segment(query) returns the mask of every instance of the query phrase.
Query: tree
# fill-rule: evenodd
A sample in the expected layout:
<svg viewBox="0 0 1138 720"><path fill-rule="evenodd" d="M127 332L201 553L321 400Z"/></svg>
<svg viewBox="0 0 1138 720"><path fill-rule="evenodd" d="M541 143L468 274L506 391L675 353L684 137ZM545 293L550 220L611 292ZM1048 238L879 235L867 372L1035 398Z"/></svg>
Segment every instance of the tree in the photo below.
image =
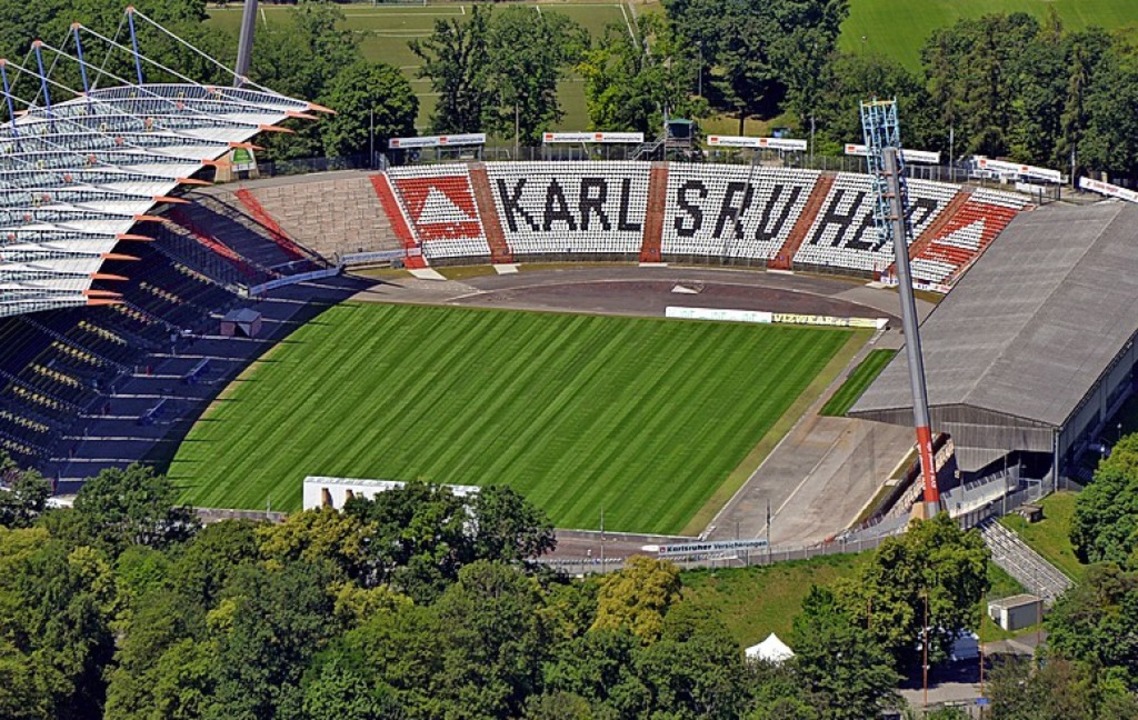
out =
<svg viewBox="0 0 1138 720"><path fill-rule="evenodd" d="M448 21L436 20L433 33L424 40L412 40L409 48L422 62L418 75L431 81L432 90L440 97L430 119L431 131L438 133L468 133L481 131L484 109L489 103L490 90L486 82L488 55L488 25L491 9L476 4L472 5L469 19L464 21L453 19Z"/></svg>
<svg viewBox="0 0 1138 720"><path fill-rule="evenodd" d="M613 630L626 629L645 643L650 643L658 639L664 627L664 618L671 606L678 600L681 587L678 569L673 563L637 555L628 559L623 569L604 578L600 585L596 618L592 627L596 630L606 629Z"/></svg>
<svg viewBox="0 0 1138 720"><path fill-rule="evenodd" d="M819 82L821 86L814 102L815 121L818 131L836 147L862 138L862 131L858 99L885 98L896 98L903 125L903 141L906 146L933 149L947 148L947 134L943 133L936 119L932 102L920 79L898 63L873 55L842 54L836 55Z"/></svg>
<svg viewBox="0 0 1138 720"><path fill-rule="evenodd" d="M1061 655L1092 667L1109 669L1132 691L1138 691L1138 639L1132 631L1138 621L1138 573L1124 571L1112 563L1091 566L1084 582L1072 588L1058 601L1046 620L1049 647Z"/></svg>
<svg viewBox="0 0 1138 720"><path fill-rule="evenodd" d="M913 522L904 535L887 539L878 549L871 563L864 567L856 583L839 586L838 592L843 608L858 625L868 629L872 638L894 658L895 667L899 670L920 665L927 602L930 659L944 658L960 631L978 626L980 621L980 600L988 589L987 568L989 552L976 531L965 532L944 512L930 520Z"/></svg>
<svg viewBox="0 0 1138 720"><path fill-rule="evenodd" d="M586 53L577 70L585 77L585 95L592 129L608 131L639 131L651 136L659 132L665 112L672 117L698 118L707 114L707 101L694 95L699 69L697 62L664 18L656 13L637 16L632 39L625 24L608 25L599 43Z"/></svg>
<svg viewBox="0 0 1138 720"><path fill-rule="evenodd" d="M100 718L106 689L103 671L112 658L113 642L110 627L116 596L111 565L100 551L48 538L41 528L16 530L0 529L0 627L4 630L0 646L0 670L12 681L11 690L0 690L0 717L27 717L30 708L39 708L34 717ZM13 707L12 703L27 703L26 707Z"/></svg>
<svg viewBox="0 0 1138 720"><path fill-rule="evenodd" d="M413 135L418 108L418 100L409 82L399 69L388 64L358 60L344 68L333 77L323 97L324 103L338 114L325 119L320 126L325 153L331 157L367 153L373 140L378 151L385 148L390 137L405 137Z"/></svg>
<svg viewBox="0 0 1138 720"><path fill-rule="evenodd" d="M234 581L224 619L218 617L218 629L214 631L217 653L212 675L216 688L205 714L205 718L268 718L303 705L300 682L308 663L339 629L333 619L333 602L326 589L335 575L327 566L294 559L278 571L250 565L241 569Z"/></svg>
<svg viewBox="0 0 1138 720"><path fill-rule="evenodd" d="M1085 104L1088 117L1088 125L1084 142L1083 158L1092 167L1117 175L1138 177L1138 52L1124 40L1116 39L1105 56L1097 59L1091 87L1086 93Z"/></svg>
<svg viewBox="0 0 1138 720"><path fill-rule="evenodd" d="M658 641L638 651L637 672L650 694L649 717L664 714L677 719L718 718L738 718L744 712L748 699L744 684L746 676L742 651L720 620L702 608L689 603L682 603L666 616L664 631Z"/></svg>
<svg viewBox="0 0 1138 720"><path fill-rule="evenodd" d="M484 78L489 90L483 110L483 127L501 137L515 136L522 145L540 144L542 132L564 116L557 98L557 83L567 69L576 65L588 44L587 31L563 14L555 12L533 13L529 7L512 6L492 14L487 35L488 62Z"/></svg>
<svg viewBox="0 0 1138 720"><path fill-rule="evenodd" d="M771 0L765 3L746 0L666 0L664 4L671 26L699 60L701 71L707 78L713 106L739 113L739 134L744 134L746 117L753 114L775 115L784 98L789 97L792 108L802 117L809 117L820 78L832 52L843 21L848 13L848 0Z"/></svg>
<svg viewBox="0 0 1138 720"><path fill-rule="evenodd" d="M636 663L641 641L626 630L594 629L557 647L555 659L545 666L544 684L548 693L585 699L594 709L608 711L617 717L638 717L644 713L651 700L651 693L640 677Z"/></svg>
<svg viewBox="0 0 1138 720"><path fill-rule="evenodd" d="M183 542L193 536L200 525L191 508L176 505L177 490L165 476L155 474L151 467L134 464L124 469L108 468L86 482L76 496L73 507L79 530L91 543L116 555L132 543L161 548Z"/></svg>
<svg viewBox="0 0 1138 720"><path fill-rule="evenodd" d="M195 599L202 607L211 608L215 606L223 591L239 568L252 564L260 559L256 530L260 524L249 520L224 520L204 526L201 530L174 561L169 571L170 583L187 597Z"/></svg>
<svg viewBox="0 0 1138 720"><path fill-rule="evenodd" d="M824 718L835 720L858 720L879 715L883 709L895 706L897 701L894 689L900 676L891 668L892 658L874 639L870 633L841 608L830 591L813 586L803 602L802 611L794 620L792 642L796 655L796 666L804 681L825 699Z"/></svg>
<svg viewBox="0 0 1138 720"><path fill-rule="evenodd" d="M550 657L550 629L542 611L543 601L537 582L506 564L479 561L461 569L456 583L448 587L435 606L441 631L438 641L442 648L443 666L437 689L463 717L516 717L521 715L527 698L540 690L542 664Z"/></svg>
<svg viewBox="0 0 1138 720"><path fill-rule="evenodd" d="M51 493L51 485L35 470L21 470L6 452L0 451L0 526L11 528L19 528L30 527L44 510Z"/></svg>
<svg viewBox="0 0 1138 720"><path fill-rule="evenodd" d="M470 501L473 559L510 562L535 559L556 548L556 538L551 521L546 513L534 505L511 487L502 485L491 485L481 489Z"/></svg>
<svg viewBox="0 0 1138 720"><path fill-rule="evenodd" d="M1076 554L1082 562L1111 562L1126 565L1135 549L1138 529L1138 435L1128 435L1120 440L1112 450L1111 456L1102 460L1094 475L1093 481L1076 499L1070 532L1070 537Z"/></svg>
<svg viewBox="0 0 1138 720"><path fill-rule="evenodd" d="M1017 79L1032 71L1028 58L1030 48L1040 35L1040 25L1034 17L1025 13L1014 13L1009 15L988 15L975 19L962 19L952 26L933 31L922 50L922 61L935 105L939 109L941 126L955 129L957 147L964 153L978 153L993 156L1005 155L1009 149L1009 134L1015 114L1014 104Z"/></svg>

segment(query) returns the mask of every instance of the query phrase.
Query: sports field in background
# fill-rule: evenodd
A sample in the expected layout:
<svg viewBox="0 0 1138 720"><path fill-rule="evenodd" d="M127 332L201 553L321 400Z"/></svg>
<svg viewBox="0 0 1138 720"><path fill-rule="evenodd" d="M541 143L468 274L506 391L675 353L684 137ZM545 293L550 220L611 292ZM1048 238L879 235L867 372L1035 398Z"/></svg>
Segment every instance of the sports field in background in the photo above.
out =
<svg viewBox="0 0 1138 720"><path fill-rule="evenodd" d="M851 373L835 393L821 409L820 414L830 416L844 416L869 386L883 370L896 353L895 350L876 349L871 351Z"/></svg>
<svg viewBox="0 0 1138 720"><path fill-rule="evenodd" d="M920 70L920 49L934 29L951 25L961 18L974 18L987 14L1025 12L1044 20L1050 8L1055 8L1068 31L1095 25L1111 30L1121 29L1133 34L1138 32L1138 1L1134 0L851 0L849 17L841 29L840 48L847 51L876 53L896 59L912 70Z"/></svg>
<svg viewBox="0 0 1138 720"><path fill-rule="evenodd" d="M301 505L302 481L307 474L468 484L509 483L547 511L558 527L597 528L603 507L606 529L676 533L706 502L838 350L854 336L846 330L487 310L349 303L333 308L298 330L237 381L191 430L168 470L187 503L215 507L294 510Z"/></svg>
<svg viewBox="0 0 1138 720"><path fill-rule="evenodd" d="M1138 37L1138 0L851 0L849 19L844 23L839 43L843 50L858 53L877 53L900 61L912 70L920 70L919 50L934 28L947 26L964 17L978 17L987 13L1025 11L1042 19L1053 6L1069 29L1080 29L1092 25L1125 30ZM433 2L427 5L402 4L374 6L367 2L341 6L347 16L346 27L359 34L364 56L400 67L408 76L420 98L419 127L424 130L435 101L428 82L415 76L420 62L406 46L409 40L428 36L436 20L462 16L470 11L471 3ZM660 11L657 2L608 3L567 1L555 3L524 3L531 8L566 14L598 36L609 23L628 23L636 13ZM587 130L588 121L581 78L573 76L559 83L559 96L565 116L555 129ZM230 3L226 8L209 7L211 22L236 31L241 17L240 3ZM291 7L261 4L261 16L270 28L287 24ZM729 118L705 123L709 132L736 132L736 121ZM748 133L757 133L762 124L748 122Z"/></svg>

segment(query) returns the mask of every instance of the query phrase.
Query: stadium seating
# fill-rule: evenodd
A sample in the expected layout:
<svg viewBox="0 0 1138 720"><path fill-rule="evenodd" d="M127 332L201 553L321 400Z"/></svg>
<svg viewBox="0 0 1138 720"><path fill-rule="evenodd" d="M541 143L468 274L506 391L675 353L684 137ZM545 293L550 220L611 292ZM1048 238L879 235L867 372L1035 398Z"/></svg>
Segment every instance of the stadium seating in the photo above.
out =
<svg viewBox="0 0 1138 720"><path fill-rule="evenodd" d="M625 162L518 162L514 163L487 163L486 169L504 235L514 256L522 260L527 256L574 255L599 255L637 258L642 244L644 223L647 207L650 164Z"/></svg>
<svg viewBox="0 0 1138 720"><path fill-rule="evenodd" d="M491 255L494 262L555 257L591 256L648 261L717 261L884 276L893 274L893 245L879 243L873 215L875 201L872 181L868 175L775 167L679 163L581 162L487 163L400 167L386 172L395 196L386 210L393 228L404 224L407 245L421 245L424 258L435 261L457 258L477 262ZM908 181L912 242L910 249L914 281L936 286L957 277L1028 202L1013 194L981 188L970 194L951 184L922 180ZM662 205L648 207L649 174L655 170L665 191Z"/></svg>
<svg viewBox="0 0 1138 720"><path fill-rule="evenodd" d="M715 166L672 163L669 169L667 207L665 211L662 250L664 257L706 256L767 261L773 258L786 241L820 174L816 171L746 166Z"/></svg>
<svg viewBox="0 0 1138 720"><path fill-rule="evenodd" d="M942 284L950 283L972 263L1019 212L1030 204L1018 195L981 188L971 192L953 215L940 227L938 232L912 261L913 275L915 279L931 283Z"/></svg>
<svg viewBox="0 0 1138 720"><path fill-rule="evenodd" d="M423 255L429 260L450 257L487 258L491 255L474 196L468 169L465 164L452 165L412 166L394 168L387 173L410 222L412 230L422 249Z"/></svg>

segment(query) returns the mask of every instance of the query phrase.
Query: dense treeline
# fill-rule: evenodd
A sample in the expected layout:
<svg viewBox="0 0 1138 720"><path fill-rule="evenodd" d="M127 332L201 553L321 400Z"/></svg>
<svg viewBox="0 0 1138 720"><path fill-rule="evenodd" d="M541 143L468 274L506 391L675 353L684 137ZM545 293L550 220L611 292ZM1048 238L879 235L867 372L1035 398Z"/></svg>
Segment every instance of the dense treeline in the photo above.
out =
<svg viewBox="0 0 1138 720"><path fill-rule="evenodd" d="M700 119L717 113L735 116L743 129L747 117L782 118L803 138L814 131L818 153L838 153L843 144L861 137L856 101L876 95L899 98L906 144L965 156L978 153L1061 168L1138 178L1138 53L1129 38L1097 28L1067 32L1053 10L1041 21L1025 13L986 15L935 31L925 43L918 73L885 58L837 51L837 37L849 10L847 0L664 0L664 13L646 12L595 37L557 11L535 13L525 6L475 6L465 18L437 21L432 35L409 43L422 63L418 73L440 97L427 129L440 133L484 131L531 146L563 116L557 82L575 74L583 79L591 126L607 130L638 130L655 137L665 114ZM268 136L269 158L356 154L385 147L387 137L414 134L419 102L407 78L397 67L366 61L339 5L323 0L300 0L285 25L258 25L252 79L278 91L324 104L339 112L317 123L295 122L296 136ZM201 81L225 83L235 55L236 37L205 23L206 1L139 0L134 6L206 51L204 58L148 28L139 33L144 53ZM115 3L0 0L0 56L23 59L31 38L60 42L75 19L112 36L123 15ZM129 56L121 51L111 55L105 68L121 79L134 77ZM55 70L78 88L78 67L62 65ZM151 79L171 79L157 67L147 67ZM27 77L21 94L35 96Z"/></svg>
<svg viewBox="0 0 1138 720"><path fill-rule="evenodd" d="M894 689L901 673L914 668L926 595L935 632L930 638L932 657L941 657L954 630L978 622L978 598L986 589L986 551L974 533L964 534L946 519L920 524L909 535L887 542L854 582L809 593L789 639L799 657L780 667L749 663L713 608L683 594L682 575L669 563L641 557L605 578L570 579L529 561L555 545L547 517L507 487L488 487L464 501L442 488L413 483L370 500L353 499L342 512L329 509L295 513L279 524L229 520L201 527L193 513L175 503L176 490L167 479L141 467L106 471L85 484L71 508L45 509L47 486L35 473L23 473L6 462L0 504L0 718L657 718L864 718L898 702Z"/></svg>

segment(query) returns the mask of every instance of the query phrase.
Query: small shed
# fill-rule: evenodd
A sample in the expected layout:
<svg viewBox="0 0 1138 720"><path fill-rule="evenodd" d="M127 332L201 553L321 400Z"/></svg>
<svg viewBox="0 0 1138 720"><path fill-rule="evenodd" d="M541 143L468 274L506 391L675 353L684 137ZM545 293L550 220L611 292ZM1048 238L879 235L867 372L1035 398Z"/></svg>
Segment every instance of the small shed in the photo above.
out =
<svg viewBox="0 0 1138 720"><path fill-rule="evenodd" d="M1041 620L1043 611L1043 602L1040 597L1030 594L1021 594L1001 599L990 601L988 607L989 617L1002 628L1007 631L1015 631L1029 627L1036 624Z"/></svg>
<svg viewBox="0 0 1138 720"><path fill-rule="evenodd" d="M775 664L780 664L794 656L793 650L772 632L764 641L745 650L746 659L766 661Z"/></svg>
<svg viewBox="0 0 1138 720"><path fill-rule="evenodd" d="M227 337L233 337L238 336L252 338L256 337L260 332L262 324L262 316L260 312L247 308L242 308L229 311L221 318L220 335Z"/></svg>

